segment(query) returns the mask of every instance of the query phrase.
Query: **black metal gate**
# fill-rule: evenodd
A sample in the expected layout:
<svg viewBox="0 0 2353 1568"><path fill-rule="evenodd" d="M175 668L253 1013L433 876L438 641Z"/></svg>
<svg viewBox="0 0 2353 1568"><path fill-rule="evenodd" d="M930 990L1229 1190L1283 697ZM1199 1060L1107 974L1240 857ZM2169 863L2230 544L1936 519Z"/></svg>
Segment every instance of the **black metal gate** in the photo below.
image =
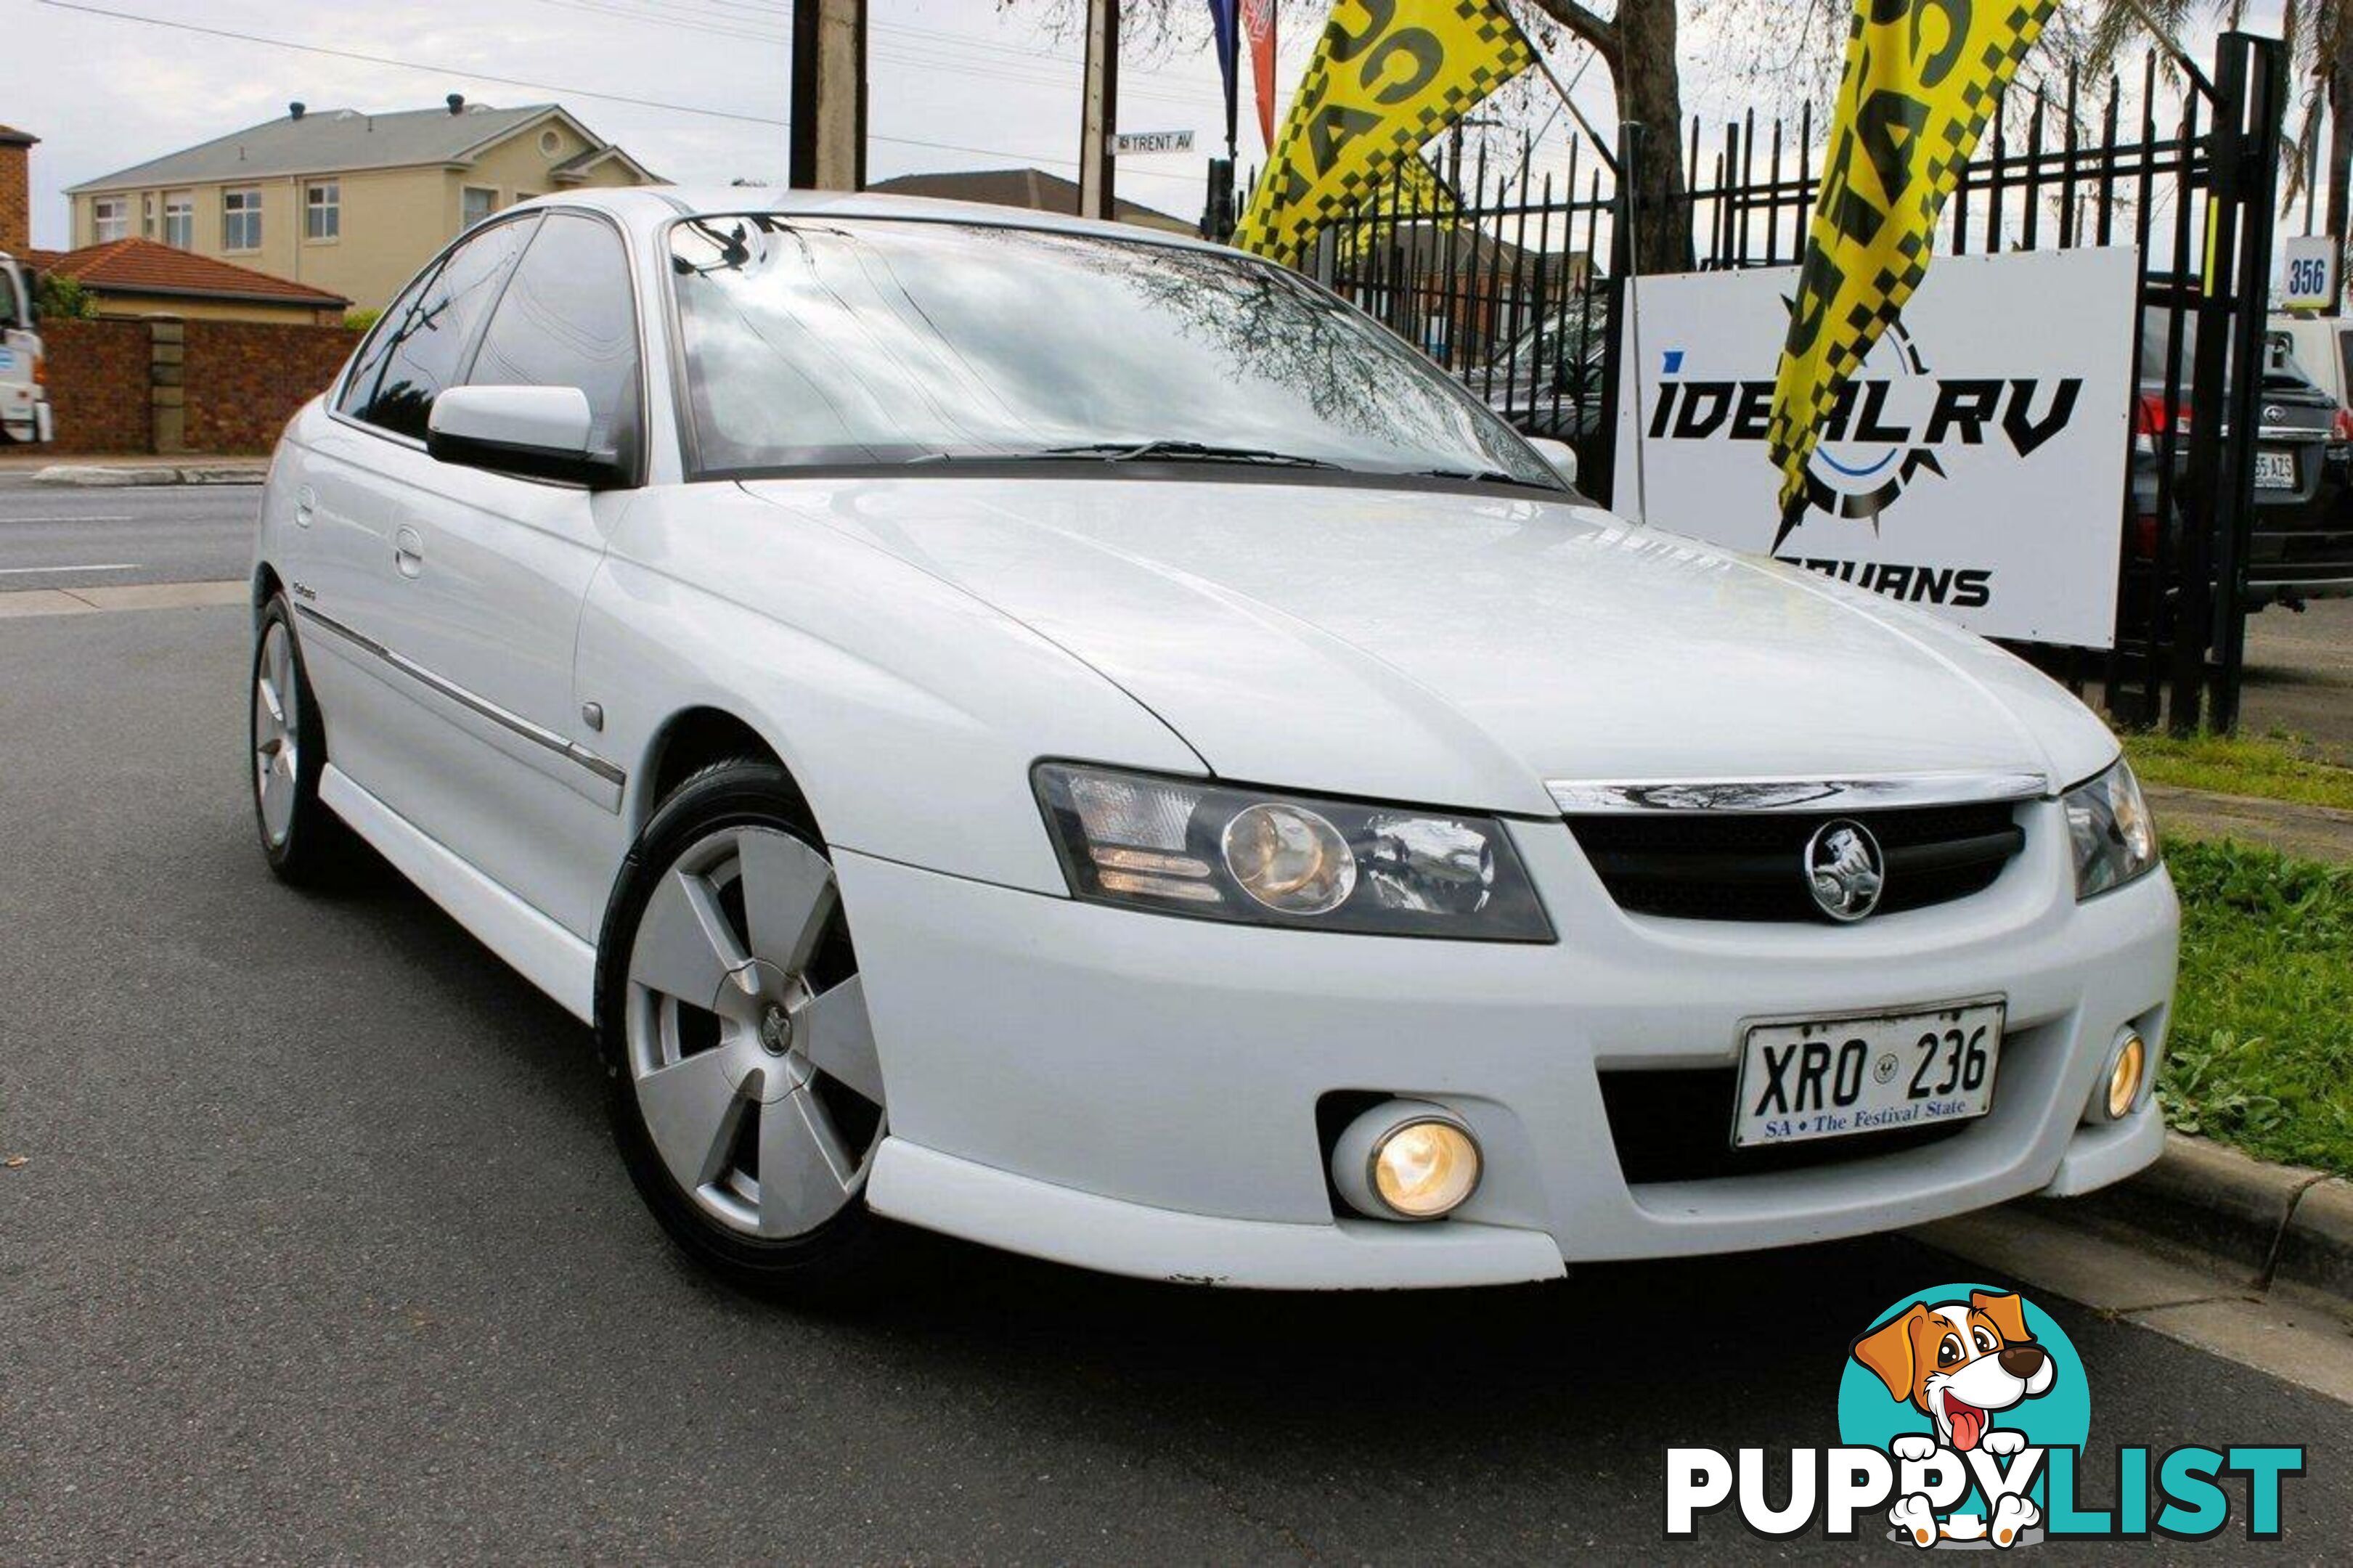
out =
<svg viewBox="0 0 2353 1568"><path fill-rule="evenodd" d="M2116 78L2088 89L2072 72L2060 93L2011 94L1946 208L1936 244L1944 255L2131 244L2140 258L2142 374L2120 561L2118 614L2113 649L2021 648L2080 690L2097 686L2120 722L2227 729L2236 725L2276 182L2286 93L2285 54L2279 41L2234 33L2222 36L2211 72L2184 58L2146 59L2134 92ZM1790 128L1748 116L1709 143L1694 121L1686 145L1668 151L1629 126L1614 149L1573 138L1566 171L1533 174L1526 149L1507 165L1452 142L1439 162L1446 190L1398 181L1325 233L1311 265L1324 280L1419 345L1516 426L1575 444L1588 491L1612 498L1619 365L1636 324L1625 308L1630 223L1686 222L1701 269L1793 264L1800 256L1819 184L1811 111ZM1648 155L1682 156L1687 177L1680 213L1629 213L1623 164Z"/></svg>

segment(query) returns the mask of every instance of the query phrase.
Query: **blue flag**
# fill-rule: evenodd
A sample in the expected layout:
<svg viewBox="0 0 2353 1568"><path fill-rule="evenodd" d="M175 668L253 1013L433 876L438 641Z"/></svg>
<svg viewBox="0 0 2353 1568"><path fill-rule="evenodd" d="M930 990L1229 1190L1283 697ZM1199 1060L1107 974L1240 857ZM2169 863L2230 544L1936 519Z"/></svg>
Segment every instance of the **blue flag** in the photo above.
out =
<svg viewBox="0 0 2353 1568"><path fill-rule="evenodd" d="M1238 115L1238 54L1239 48L1238 0L1208 0L1212 18L1218 63L1221 73L1225 97L1225 125L1226 138L1230 154L1235 142Z"/></svg>

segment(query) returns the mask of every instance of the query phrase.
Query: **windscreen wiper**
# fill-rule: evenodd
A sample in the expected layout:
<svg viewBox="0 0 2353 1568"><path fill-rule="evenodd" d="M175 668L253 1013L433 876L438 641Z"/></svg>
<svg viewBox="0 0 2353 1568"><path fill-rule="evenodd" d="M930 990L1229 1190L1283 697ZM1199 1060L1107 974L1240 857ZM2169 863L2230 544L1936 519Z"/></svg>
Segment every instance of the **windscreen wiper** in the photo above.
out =
<svg viewBox="0 0 2353 1568"><path fill-rule="evenodd" d="M1477 483L1502 483L1525 488L1547 488L1543 480L1533 480L1499 469L1435 468L1412 471L1403 477L1409 477L1466 481Z"/></svg>
<svg viewBox="0 0 2353 1568"><path fill-rule="evenodd" d="M1027 458L1098 458L1108 463L1145 460L1252 463L1328 469L1340 466L1320 458L1268 449L1210 444L1189 440L1164 439L1141 442L1101 442L1039 449L1018 455Z"/></svg>

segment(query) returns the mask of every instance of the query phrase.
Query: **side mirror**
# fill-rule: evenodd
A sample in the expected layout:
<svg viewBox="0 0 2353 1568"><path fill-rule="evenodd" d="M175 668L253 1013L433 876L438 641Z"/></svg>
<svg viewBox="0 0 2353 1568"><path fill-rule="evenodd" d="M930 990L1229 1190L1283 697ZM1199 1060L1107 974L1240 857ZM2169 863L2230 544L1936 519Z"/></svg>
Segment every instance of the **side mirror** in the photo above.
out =
<svg viewBox="0 0 2353 1568"><path fill-rule="evenodd" d="M1566 442L1555 438L1531 437L1527 438L1529 446L1573 489L1578 482L1579 464L1576 450Z"/></svg>
<svg viewBox="0 0 2353 1568"><path fill-rule="evenodd" d="M590 449L595 418L586 394L575 386L484 385L449 388L435 398L428 422L427 451L436 460L517 477L607 488L621 483L624 477L617 453Z"/></svg>

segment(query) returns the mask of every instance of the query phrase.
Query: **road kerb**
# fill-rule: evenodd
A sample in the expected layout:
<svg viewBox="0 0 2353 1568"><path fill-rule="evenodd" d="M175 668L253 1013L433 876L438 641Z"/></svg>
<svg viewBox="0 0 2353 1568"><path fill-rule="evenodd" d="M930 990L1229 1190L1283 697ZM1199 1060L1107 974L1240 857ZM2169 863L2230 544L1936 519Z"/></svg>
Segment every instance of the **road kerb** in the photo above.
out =
<svg viewBox="0 0 2353 1568"><path fill-rule="evenodd" d="M2353 1184L2337 1178L2312 1184L2302 1192L2281 1237L2274 1280L2343 1301L2353 1301Z"/></svg>
<svg viewBox="0 0 2353 1568"><path fill-rule="evenodd" d="M248 603L251 586L242 580L49 588L0 592L0 620L112 612L203 607Z"/></svg>
<svg viewBox="0 0 2353 1568"><path fill-rule="evenodd" d="M2221 1260L2243 1272L2247 1288L2260 1292L2285 1284L2353 1309L2353 1186L2316 1171L2263 1162L2210 1141L2171 1134L2158 1163L2131 1180L2081 1198L2035 1203L2033 1209L2061 1221L2142 1235L2161 1248L2177 1248Z"/></svg>
<svg viewBox="0 0 2353 1568"><path fill-rule="evenodd" d="M259 485L267 479L266 464L213 463L184 465L103 464L58 464L40 468L31 476L37 484L78 488L145 488L183 485Z"/></svg>

